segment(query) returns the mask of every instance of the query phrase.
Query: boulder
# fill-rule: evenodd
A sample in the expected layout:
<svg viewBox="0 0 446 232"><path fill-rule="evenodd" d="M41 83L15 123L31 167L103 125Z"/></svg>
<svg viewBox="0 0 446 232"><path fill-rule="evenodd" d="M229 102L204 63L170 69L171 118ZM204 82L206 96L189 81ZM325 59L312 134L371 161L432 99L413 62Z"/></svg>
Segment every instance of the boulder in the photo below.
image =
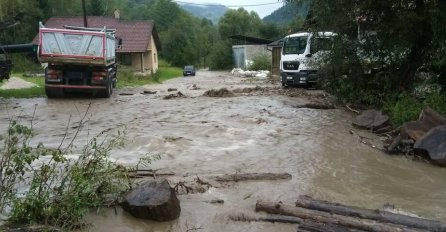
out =
<svg viewBox="0 0 446 232"><path fill-rule="evenodd" d="M423 152L427 152L427 154L431 160L440 165L445 166L446 164L446 125L442 125L436 127L432 129L422 137L415 142L414 147L414 151L417 153Z"/></svg>
<svg viewBox="0 0 446 232"><path fill-rule="evenodd" d="M355 118L353 120L352 124L357 127L359 128L366 129L377 130L384 127L388 126L389 122L389 117L381 112L382 111L372 110L367 110L365 111L364 111L359 115Z"/></svg>
<svg viewBox="0 0 446 232"><path fill-rule="evenodd" d="M412 139L416 141L423 137L430 130L435 127L446 124L446 119L438 113L427 106L422 112L418 121L407 122L403 124L400 131L403 138L407 138Z"/></svg>
<svg viewBox="0 0 446 232"><path fill-rule="evenodd" d="M145 219L149 219L157 221L170 221L178 218L180 214L181 210L178 198L176 196L174 189L171 188L167 180L153 180L144 183L139 186L128 193L126 195L122 204L124 210L137 218Z"/></svg>

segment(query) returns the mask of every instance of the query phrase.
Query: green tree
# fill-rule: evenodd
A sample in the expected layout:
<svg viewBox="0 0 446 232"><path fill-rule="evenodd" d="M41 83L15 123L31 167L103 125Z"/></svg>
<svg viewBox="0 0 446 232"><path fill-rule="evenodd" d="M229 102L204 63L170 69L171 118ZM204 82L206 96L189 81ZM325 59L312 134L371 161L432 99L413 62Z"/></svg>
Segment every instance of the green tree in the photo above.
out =
<svg viewBox="0 0 446 232"><path fill-rule="evenodd" d="M106 14L104 5L103 0L91 0L89 1L88 10L88 14L92 16L102 16Z"/></svg>
<svg viewBox="0 0 446 232"><path fill-rule="evenodd" d="M228 10L219 21L218 26L220 36L224 39L234 35L258 36L258 32L262 22L258 15L254 12L249 13L249 12L242 8L235 10Z"/></svg>

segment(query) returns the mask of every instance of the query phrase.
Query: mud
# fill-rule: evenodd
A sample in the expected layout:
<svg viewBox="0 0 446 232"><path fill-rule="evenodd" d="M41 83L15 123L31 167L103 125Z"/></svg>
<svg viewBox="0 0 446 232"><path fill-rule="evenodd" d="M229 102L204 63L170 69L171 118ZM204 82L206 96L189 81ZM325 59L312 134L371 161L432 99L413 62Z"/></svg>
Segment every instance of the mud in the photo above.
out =
<svg viewBox="0 0 446 232"><path fill-rule="evenodd" d="M33 143L42 142L48 146L59 147L68 124L68 135L63 144L68 143L75 133L75 129L91 103L90 111L86 115L87 123L78 135L75 145L80 148L88 139L102 131L113 131L119 128L126 129L129 140L124 148L112 151L112 158L121 165L135 165L138 159L148 153L161 154L161 159L152 163L150 168L165 172L174 172L176 176L166 176L174 187L179 182L195 182L205 190L179 195L182 210L180 218L172 222L162 223L135 219L120 209L107 209L91 213L87 220L93 224L86 231L111 232L138 231L296 231L296 225L260 222L235 222L229 219L229 215L252 214L256 200L280 201L293 204L299 195L309 195L315 198L368 208L380 208L387 203L393 204L400 209L426 217L446 221L446 170L426 163L410 161L403 156L389 156L361 142L356 135L350 135L352 114L342 109L321 110L295 107L318 101L329 101L331 97L320 91L278 87L280 83L269 83L259 80L235 77L223 72L203 72L191 77L172 79L161 85L154 85L115 91L110 99L0 99L0 130L4 132L11 117L17 117L23 122L33 121L33 127L37 134ZM234 182L224 186L208 186L202 176L241 173L284 173L292 174L291 180ZM226 88L235 94L229 98L211 98L202 96L206 90ZM175 88L186 96L167 100L162 99L171 94L167 88ZM356 131L360 136L373 138L378 145L380 138L365 131ZM239 94L234 89L255 88L259 89ZM145 91L157 92L154 94L141 94ZM134 93L129 96L123 96L118 93ZM224 202L216 205L210 202Z"/></svg>
<svg viewBox="0 0 446 232"><path fill-rule="evenodd" d="M207 90L203 95L203 96L212 97L230 97L234 96L232 92L225 88L220 88L222 89L214 90L216 89Z"/></svg>

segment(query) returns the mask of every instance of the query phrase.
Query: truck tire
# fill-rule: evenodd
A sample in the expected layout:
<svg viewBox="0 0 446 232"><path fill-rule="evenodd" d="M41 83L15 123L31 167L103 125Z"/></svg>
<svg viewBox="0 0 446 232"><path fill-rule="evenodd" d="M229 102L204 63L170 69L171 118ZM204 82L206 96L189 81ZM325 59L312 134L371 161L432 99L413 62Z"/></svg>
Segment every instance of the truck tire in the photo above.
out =
<svg viewBox="0 0 446 232"><path fill-rule="evenodd" d="M63 89L53 88L51 88L45 87L45 92L48 98L60 98L64 96L64 92Z"/></svg>
<svg viewBox="0 0 446 232"><path fill-rule="evenodd" d="M111 79L109 78L107 82L105 87L106 87L103 91L102 97L107 98L108 98L112 95L113 91L113 84Z"/></svg>

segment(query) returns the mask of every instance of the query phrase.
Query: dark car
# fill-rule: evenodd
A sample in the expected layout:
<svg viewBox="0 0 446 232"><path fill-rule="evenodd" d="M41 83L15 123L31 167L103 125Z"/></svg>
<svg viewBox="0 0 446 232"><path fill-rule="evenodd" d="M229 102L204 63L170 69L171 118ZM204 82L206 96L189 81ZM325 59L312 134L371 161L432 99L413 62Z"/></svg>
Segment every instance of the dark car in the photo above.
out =
<svg viewBox="0 0 446 232"><path fill-rule="evenodd" d="M192 65L186 65L184 68L183 72L183 76L189 76L187 75L195 76L196 72L194 66Z"/></svg>

